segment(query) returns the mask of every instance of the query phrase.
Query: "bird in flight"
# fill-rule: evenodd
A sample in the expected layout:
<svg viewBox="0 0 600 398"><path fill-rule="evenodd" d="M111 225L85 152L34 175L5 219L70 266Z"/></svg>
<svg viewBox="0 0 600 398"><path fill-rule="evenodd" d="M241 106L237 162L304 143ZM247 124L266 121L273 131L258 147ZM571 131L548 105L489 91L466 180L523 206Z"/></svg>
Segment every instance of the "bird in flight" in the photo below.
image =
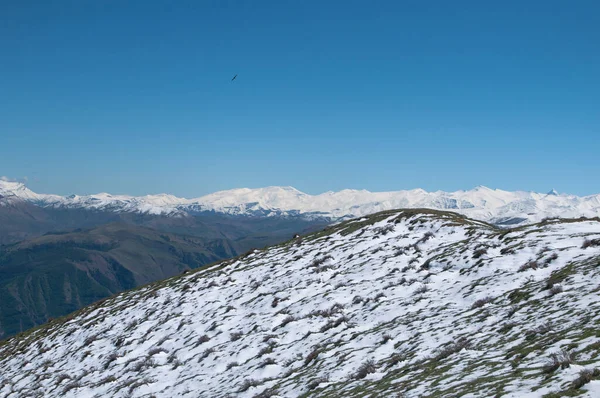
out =
<svg viewBox="0 0 600 398"><path fill-rule="evenodd" d="M230 80L233 81L236 79L237 75L237 74Z"/></svg>

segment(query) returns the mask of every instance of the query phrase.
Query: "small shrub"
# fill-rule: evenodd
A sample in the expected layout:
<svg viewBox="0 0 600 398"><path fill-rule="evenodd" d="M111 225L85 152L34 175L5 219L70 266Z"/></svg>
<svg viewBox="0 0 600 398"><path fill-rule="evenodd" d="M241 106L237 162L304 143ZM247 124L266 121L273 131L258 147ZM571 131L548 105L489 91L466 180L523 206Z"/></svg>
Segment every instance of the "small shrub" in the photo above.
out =
<svg viewBox="0 0 600 398"><path fill-rule="evenodd" d="M258 381L254 379L245 379L242 383L239 389L239 392L244 392L253 387L256 387L260 385L261 383Z"/></svg>
<svg viewBox="0 0 600 398"><path fill-rule="evenodd" d="M117 380L117 378L115 376L111 375L106 377L105 377L99 381L96 385L97 386L102 386L102 385L114 382L118 381Z"/></svg>
<svg viewBox="0 0 600 398"><path fill-rule="evenodd" d="M392 339L392 336L389 334L385 333L384 335L383 333L382 339L380 343L382 345L386 344L386 343Z"/></svg>
<svg viewBox="0 0 600 398"><path fill-rule="evenodd" d="M167 358L167 363L171 363L179 361L178 360L175 352L172 352Z"/></svg>
<svg viewBox="0 0 600 398"><path fill-rule="evenodd" d="M204 334L205 335L200 336L194 347L195 348L202 344L207 342L210 341L210 337L208 335Z"/></svg>
<svg viewBox="0 0 600 398"><path fill-rule="evenodd" d="M385 298L386 297L384 293L383 292L379 292L374 298L375 301L376 299L376 301L382 298Z"/></svg>
<svg viewBox="0 0 600 398"><path fill-rule="evenodd" d="M569 367L575 360L575 356L573 352L563 349L557 353L551 354L550 357L546 363L543 368L543 372L549 374L555 372L558 368L564 369Z"/></svg>
<svg viewBox="0 0 600 398"><path fill-rule="evenodd" d="M542 324L537 327L537 330L539 334L545 334L551 331L552 331L553 327L554 327L552 323L551 322L547 322Z"/></svg>
<svg viewBox="0 0 600 398"><path fill-rule="evenodd" d="M269 357L265 359L259 367L261 368L265 367L269 365L273 365L277 363L276 362L274 358Z"/></svg>
<svg viewBox="0 0 600 398"><path fill-rule="evenodd" d="M232 332L230 335L230 340L232 341L236 341L240 339L243 335L243 333L241 332Z"/></svg>
<svg viewBox="0 0 600 398"><path fill-rule="evenodd" d="M129 331L136 327L138 325L138 321L137 320L133 320L126 326L125 331ZM87 346L87 343L86 344Z"/></svg>
<svg viewBox="0 0 600 398"><path fill-rule="evenodd" d="M118 357L117 353L111 353L107 358L104 364L104 368L105 370L109 368L112 362L116 361Z"/></svg>
<svg viewBox="0 0 600 398"><path fill-rule="evenodd" d="M531 294L530 292L523 290L516 289L510 293L509 293L508 297L511 302L513 305L519 303L519 302L528 300L530 298Z"/></svg>
<svg viewBox="0 0 600 398"><path fill-rule="evenodd" d="M304 364L305 366L309 364L317 358L320 353L320 347L317 346L315 349L308 354L304 361Z"/></svg>
<svg viewBox="0 0 600 398"><path fill-rule="evenodd" d="M272 308L278 307L277 306L279 303L280 299L277 297L275 297L272 302L271 305Z"/></svg>
<svg viewBox="0 0 600 398"><path fill-rule="evenodd" d="M320 329L320 332L323 333L331 329L337 328L340 325L349 321L349 318L345 316L341 316L343 317L338 318L335 320L331 320Z"/></svg>
<svg viewBox="0 0 600 398"><path fill-rule="evenodd" d="M550 288L549 293L550 296L554 296L555 295L563 292L563 288L561 285L555 284L557 285L554 285Z"/></svg>
<svg viewBox="0 0 600 398"><path fill-rule="evenodd" d="M250 287L252 290L256 290L261 286L261 282L256 280L252 280L250 283Z"/></svg>
<svg viewBox="0 0 600 398"><path fill-rule="evenodd" d="M552 323L548 322L545 323L540 325L532 329L527 330L525 333L525 339L527 340L531 340L537 336L538 334L542 335L547 333L551 331L553 327Z"/></svg>
<svg viewBox="0 0 600 398"><path fill-rule="evenodd" d="M537 261L535 260L529 260L528 262L524 264L519 267L518 272L522 272L526 271L530 269L534 270L538 269L539 266Z"/></svg>
<svg viewBox="0 0 600 398"><path fill-rule="evenodd" d="M323 264L328 260L330 260L334 258L330 255L327 255L319 258L315 258L309 265L309 267L314 268L320 267Z"/></svg>
<svg viewBox="0 0 600 398"><path fill-rule="evenodd" d="M141 372L142 370L156 366L156 364L151 358L147 358L138 362L133 365L133 370L136 372Z"/></svg>
<svg viewBox="0 0 600 398"><path fill-rule="evenodd" d="M342 304L336 303L331 307L331 308L323 310L315 310L311 311L308 315L310 317L317 317L319 316L328 318L340 313L341 313L344 307ZM356 295L355 300L356 298L361 296L357 296Z"/></svg>
<svg viewBox="0 0 600 398"><path fill-rule="evenodd" d="M384 236L391 232L393 232L395 229L393 225L391 224L386 225L381 227L375 228L374 227L373 231L375 234L376 235L384 235Z"/></svg>
<svg viewBox="0 0 600 398"><path fill-rule="evenodd" d="M329 270L337 268L334 266L336 265L330 264L328 265L323 265L318 267L314 267L313 270L314 273L320 273L325 272Z"/></svg>
<svg viewBox="0 0 600 398"><path fill-rule="evenodd" d="M92 343L98 339L98 334L93 334L95 335L88 336L84 341L84 346L88 346L92 344Z"/></svg>
<svg viewBox="0 0 600 398"><path fill-rule="evenodd" d="M179 331L188 323L185 319L181 319L179 324L177 328L177 331Z"/></svg>
<svg viewBox="0 0 600 398"><path fill-rule="evenodd" d="M275 396L279 395L279 393L277 389L273 388L267 388L260 393L253 396L253 398L271 398Z"/></svg>
<svg viewBox="0 0 600 398"><path fill-rule="evenodd" d="M183 365L183 361L182 363L179 359L173 359L175 360L171 361L173 371L174 370L178 368L178 367Z"/></svg>
<svg viewBox="0 0 600 398"><path fill-rule="evenodd" d="M388 368L390 368L396 365L402 361L404 360L404 356L398 353L393 353L395 354L392 354L388 360L387 359L386 366Z"/></svg>
<svg viewBox="0 0 600 398"><path fill-rule="evenodd" d="M593 380L600 378L600 369L594 368L593 370L587 369L580 371L578 378L572 382L572 388L579 389L585 385Z"/></svg>
<svg viewBox="0 0 600 398"><path fill-rule="evenodd" d="M402 272L406 272L410 270L412 265L420 262L418 255L417 257L413 257L410 261L409 259L408 266L403 268L402 271Z"/></svg>
<svg viewBox="0 0 600 398"><path fill-rule="evenodd" d="M425 243L426 242L435 236L434 235L432 232L426 232L423 237L417 241L417 244L421 243Z"/></svg>
<svg viewBox="0 0 600 398"><path fill-rule="evenodd" d="M544 263L546 266L553 262L554 260L558 259L558 255L557 253L553 253L545 259Z"/></svg>
<svg viewBox="0 0 600 398"><path fill-rule="evenodd" d="M405 247L399 247L395 248L394 256L399 257L397 256L401 256L405 254L406 254L407 250Z"/></svg>
<svg viewBox="0 0 600 398"><path fill-rule="evenodd" d="M503 255L514 254L516 253L513 247L505 247L500 250L500 254Z"/></svg>
<svg viewBox="0 0 600 398"><path fill-rule="evenodd" d="M335 290L338 290L343 288L347 286L347 283L345 282L339 282L334 286Z"/></svg>
<svg viewBox="0 0 600 398"><path fill-rule="evenodd" d="M494 299L493 297L489 296L486 297L481 299L476 300L476 301L472 304L471 309L474 309L482 307L486 304L487 304L493 301Z"/></svg>
<svg viewBox="0 0 600 398"><path fill-rule="evenodd" d="M259 349L258 356L259 358L267 354L271 354L273 351L273 345L269 344L268 346L264 347L260 350Z"/></svg>
<svg viewBox="0 0 600 398"><path fill-rule="evenodd" d="M71 380L72 378L68 374L62 373L63 374L59 374L56 378L56 385L60 385L64 380Z"/></svg>
<svg viewBox="0 0 600 398"><path fill-rule="evenodd" d="M327 376L323 376L325 377L320 377L316 379L311 381L307 386L308 390L311 391L317 388L320 384L329 382L329 377Z"/></svg>
<svg viewBox="0 0 600 398"><path fill-rule="evenodd" d="M481 257L487 253L487 248L480 248L482 249L478 249L473 252L473 258L476 259L480 258Z"/></svg>
<svg viewBox="0 0 600 398"><path fill-rule="evenodd" d="M516 326L519 325L515 322L508 322L504 324L503 325L503 326L498 329L499 333L504 334L508 333L511 330Z"/></svg>
<svg viewBox="0 0 600 398"><path fill-rule="evenodd" d="M356 372L352 377L356 380L364 379L368 374L375 373L377 370L375 362L373 360L369 360L359 366L358 370Z"/></svg>
<svg viewBox="0 0 600 398"><path fill-rule="evenodd" d="M73 381L75 382L68 383L63 389L62 393L65 394L74 389L80 388L82 386L80 382L78 381Z"/></svg>
<svg viewBox="0 0 600 398"><path fill-rule="evenodd" d="M277 335L273 334L269 334L263 337L263 342L266 343L270 340L278 337Z"/></svg>
<svg viewBox="0 0 600 398"><path fill-rule="evenodd" d="M141 386L153 383L155 380L151 378L146 378L139 380L135 380L133 383L129 383L129 394L132 394L134 390Z"/></svg>
<svg viewBox="0 0 600 398"><path fill-rule="evenodd" d="M447 345L439 350L437 354L434 358L437 362L448 357L453 354L460 352L463 349L467 349L470 347L470 343L465 337L461 337L455 342Z"/></svg>
<svg viewBox="0 0 600 398"><path fill-rule="evenodd" d="M165 336L161 338L156 344L157 346L161 346L163 344L168 340L169 340L169 337L167 336Z"/></svg>
<svg viewBox="0 0 600 398"><path fill-rule="evenodd" d="M148 353L148 356L152 356L161 353L165 353L169 352L165 349L160 347L153 347L155 348L151 348Z"/></svg>
<svg viewBox="0 0 600 398"><path fill-rule="evenodd" d="M288 324L297 320L296 319L294 316L290 315L283 319L282 324L281 322L280 327L284 327Z"/></svg>
<svg viewBox="0 0 600 398"><path fill-rule="evenodd" d="M211 348L206 349L201 356L201 360L206 359L211 354L215 352L215 349L211 347Z"/></svg>
<svg viewBox="0 0 600 398"><path fill-rule="evenodd" d="M289 315L290 313L290 312L289 308L284 308L275 313L275 315L280 315L284 314L285 315Z"/></svg>
<svg viewBox="0 0 600 398"><path fill-rule="evenodd" d="M234 367L240 366L238 362L231 362L227 364L226 369L229 370Z"/></svg>
<svg viewBox="0 0 600 398"><path fill-rule="evenodd" d="M507 312L507 318L511 318L518 310L519 308L515 305L511 305L513 306L509 306Z"/></svg>
<svg viewBox="0 0 600 398"><path fill-rule="evenodd" d="M211 331L215 331L219 325L217 322L218 321L214 321L211 325L211 326L206 330L210 332Z"/></svg>
<svg viewBox="0 0 600 398"><path fill-rule="evenodd" d="M588 240L590 239L585 239L581 247L582 249L586 249L589 247L593 247L600 246L600 238L596 239Z"/></svg>
<svg viewBox="0 0 600 398"><path fill-rule="evenodd" d="M414 295L418 295L426 293L429 289L425 284L423 284L414 291Z"/></svg>

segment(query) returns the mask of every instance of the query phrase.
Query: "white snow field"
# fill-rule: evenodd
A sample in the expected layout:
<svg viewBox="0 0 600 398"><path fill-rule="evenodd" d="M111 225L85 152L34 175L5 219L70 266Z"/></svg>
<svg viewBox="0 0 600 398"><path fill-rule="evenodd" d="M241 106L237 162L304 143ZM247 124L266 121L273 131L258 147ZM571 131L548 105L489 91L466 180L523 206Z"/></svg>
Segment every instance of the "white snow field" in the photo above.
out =
<svg viewBox="0 0 600 398"><path fill-rule="evenodd" d="M34 193L21 183L0 181L0 206L8 201L23 200L42 207L59 208L79 208L117 212L131 212L182 217L195 212L213 212L246 216L299 216L307 218L327 218L335 221L372 214L376 212L400 208L425 208L456 211L469 217L499 224L516 225L539 221L548 217L600 217L600 194L581 197L565 194L559 194L553 190L546 194L531 192L511 192L479 186L469 191L443 192L427 192L421 189L390 192L371 192L364 190L345 190L310 196L291 187L270 187L255 189L236 189L218 192L194 199L186 199L164 194L141 196L113 195L106 193L82 196L75 195L63 196Z"/></svg>
<svg viewBox="0 0 600 398"><path fill-rule="evenodd" d="M421 210L399 210L384 212L332 226L323 231L123 293L0 343L0 397L476 397L556 397L572 394L597 398L600 386L600 222L592 220L548 221L507 231L448 212Z"/></svg>

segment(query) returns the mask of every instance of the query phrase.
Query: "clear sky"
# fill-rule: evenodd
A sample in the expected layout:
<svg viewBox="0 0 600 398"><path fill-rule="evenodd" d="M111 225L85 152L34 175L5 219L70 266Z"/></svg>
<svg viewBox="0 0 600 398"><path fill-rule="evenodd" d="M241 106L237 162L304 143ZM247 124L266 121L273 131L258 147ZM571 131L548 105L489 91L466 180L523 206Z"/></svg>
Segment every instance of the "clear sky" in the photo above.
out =
<svg viewBox="0 0 600 398"><path fill-rule="evenodd" d="M222 189L288 184L310 194L347 188L377 191L422 188L428 190L459 190L481 185L509 190L559 191L583 195L600 191L600 1L260 1L13 0L0 2L0 175L15 179L27 177L30 188L41 193L82 194L102 192L138 194L167 192L190 198Z"/></svg>

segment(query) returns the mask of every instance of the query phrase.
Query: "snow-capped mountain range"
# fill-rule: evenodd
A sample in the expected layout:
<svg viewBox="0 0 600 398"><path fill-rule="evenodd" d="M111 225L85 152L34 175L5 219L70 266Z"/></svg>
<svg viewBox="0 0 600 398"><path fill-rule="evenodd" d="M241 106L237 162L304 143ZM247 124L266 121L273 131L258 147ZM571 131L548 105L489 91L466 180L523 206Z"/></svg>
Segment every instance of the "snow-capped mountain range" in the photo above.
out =
<svg viewBox="0 0 600 398"><path fill-rule="evenodd" d="M567 194L560 194L553 190L548 193L540 193L520 191L513 192L479 186L467 191L446 192L440 191L430 192L420 189L386 192L371 192L364 190L347 190L310 195L291 187L270 187L254 189L245 188L222 191L197 198L188 199L166 194L140 196L114 195L106 193L81 196L76 195L64 196L34 193L22 183L0 181L0 205L17 201L26 201L41 207L54 208L71 208L175 216L182 216L204 212L213 212L244 216L298 216L308 218L326 218L334 221L367 215L380 211L401 208L424 208L449 210L461 213L469 217L498 224L519 224L538 221L548 217L600 217L600 194L581 197Z"/></svg>

